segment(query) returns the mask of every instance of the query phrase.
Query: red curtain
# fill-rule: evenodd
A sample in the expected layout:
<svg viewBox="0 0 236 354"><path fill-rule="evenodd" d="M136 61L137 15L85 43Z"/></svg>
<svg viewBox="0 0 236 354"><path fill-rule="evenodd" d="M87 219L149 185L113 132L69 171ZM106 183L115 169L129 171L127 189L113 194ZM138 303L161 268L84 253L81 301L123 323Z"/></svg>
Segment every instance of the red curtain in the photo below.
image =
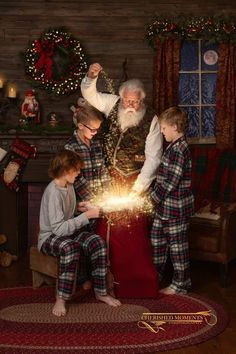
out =
<svg viewBox="0 0 236 354"><path fill-rule="evenodd" d="M219 56L218 67L217 83L216 92L216 144L217 148L221 149L228 148L236 148L236 84L235 80L236 60L236 45L232 43L220 43L218 49Z"/></svg>
<svg viewBox="0 0 236 354"><path fill-rule="evenodd" d="M155 110L157 114L159 114L171 106L178 105L178 88L179 80L180 58L181 40L178 39L168 38L164 40L157 38L156 49L156 54L154 60L154 75L153 100L153 105Z"/></svg>

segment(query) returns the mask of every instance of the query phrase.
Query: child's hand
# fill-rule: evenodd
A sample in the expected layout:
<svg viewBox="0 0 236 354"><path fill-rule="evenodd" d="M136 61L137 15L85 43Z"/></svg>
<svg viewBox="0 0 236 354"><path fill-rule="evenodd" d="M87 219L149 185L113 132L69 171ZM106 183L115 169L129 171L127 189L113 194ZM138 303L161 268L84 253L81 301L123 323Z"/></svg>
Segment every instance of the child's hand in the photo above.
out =
<svg viewBox="0 0 236 354"><path fill-rule="evenodd" d="M78 206L78 210L82 212L85 212L92 208L94 208L94 206L88 201L81 201L83 202L79 202L77 208Z"/></svg>
<svg viewBox="0 0 236 354"><path fill-rule="evenodd" d="M78 210L85 213L87 215L88 219L92 218L96 218L100 217L102 212L100 208L91 204L89 201L84 201L79 203L78 204Z"/></svg>
<svg viewBox="0 0 236 354"><path fill-rule="evenodd" d="M79 202L77 206L78 210L82 212L86 212L88 209L86 205L88 203L85 201L81 202Z"/></svg>
<svg viewBox="0 0 236 354"><path fill-rule="evenodd" d="M88 219L93 218L99 218L101 215L101 208L93 206L93 207L86 211L85 214L87 215Z"/></svg>

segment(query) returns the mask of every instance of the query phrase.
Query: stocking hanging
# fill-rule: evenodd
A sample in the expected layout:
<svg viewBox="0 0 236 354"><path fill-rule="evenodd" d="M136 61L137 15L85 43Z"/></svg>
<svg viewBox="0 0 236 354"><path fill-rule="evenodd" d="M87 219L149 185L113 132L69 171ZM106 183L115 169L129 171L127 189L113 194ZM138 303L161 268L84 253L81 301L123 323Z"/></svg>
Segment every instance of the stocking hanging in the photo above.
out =
<svg viewBox="0 0 236 354"><path fill-rule="evenodd" d="M35 157L36 153L36 147L31 145L17 137L12 144L9 152L7 152L0 163L0 179L3 180L7 187L12 190L19 191L19 183L22 177L25 168L29 158Z"/></svg>

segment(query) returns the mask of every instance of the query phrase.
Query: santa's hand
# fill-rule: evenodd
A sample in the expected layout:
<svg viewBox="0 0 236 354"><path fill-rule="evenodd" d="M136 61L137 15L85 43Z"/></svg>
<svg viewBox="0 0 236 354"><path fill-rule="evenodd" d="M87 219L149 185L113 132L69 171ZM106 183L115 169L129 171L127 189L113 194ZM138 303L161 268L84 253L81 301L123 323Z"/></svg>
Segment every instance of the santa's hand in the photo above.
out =
<svg viewBox="0 0 236 354"><path fill-rule="evenodd" d="M94 63L90 65L89 68L87 75L89 78L93 78L92 79L97 77L102 69L101 65L98 63Z"/></svg>
<svg viewBox="0 0 236 354"><path fill-rule="evenodd" d="M138 191L133 190L129 193L129 197L134 198L135 198L141 195L137 192Z"/></svg>

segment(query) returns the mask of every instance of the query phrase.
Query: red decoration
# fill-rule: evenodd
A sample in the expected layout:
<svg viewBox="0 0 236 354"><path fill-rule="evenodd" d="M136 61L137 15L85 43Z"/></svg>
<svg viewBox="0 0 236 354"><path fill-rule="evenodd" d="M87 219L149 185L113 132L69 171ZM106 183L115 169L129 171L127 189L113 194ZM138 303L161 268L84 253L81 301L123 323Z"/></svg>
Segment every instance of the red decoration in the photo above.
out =
<svg viewBox="0 0 236 354"><path fill-rule="evenodd" d="M61 28L62 29L54 29L47 31L41 35L41 38L34 40L26 51L25 56L25 62L26 74L33 80L32 84L42 88L54 94L59 95L70 94L79 89L81 81L87 70L87 64L79 41L72 37L65 29Z"/></svg>
<svg viewBox="0 0 236 354"><path fill-rule="evenodd" d="M45 79L47 80L51 79L52 75L52 57L54 53L55 44L53 42L42 40L43 41L37 40L35 42L36 48L35 52L40 54L40 56L35 66L36 69L39 70L43 68L45 69Z"/></svg>

